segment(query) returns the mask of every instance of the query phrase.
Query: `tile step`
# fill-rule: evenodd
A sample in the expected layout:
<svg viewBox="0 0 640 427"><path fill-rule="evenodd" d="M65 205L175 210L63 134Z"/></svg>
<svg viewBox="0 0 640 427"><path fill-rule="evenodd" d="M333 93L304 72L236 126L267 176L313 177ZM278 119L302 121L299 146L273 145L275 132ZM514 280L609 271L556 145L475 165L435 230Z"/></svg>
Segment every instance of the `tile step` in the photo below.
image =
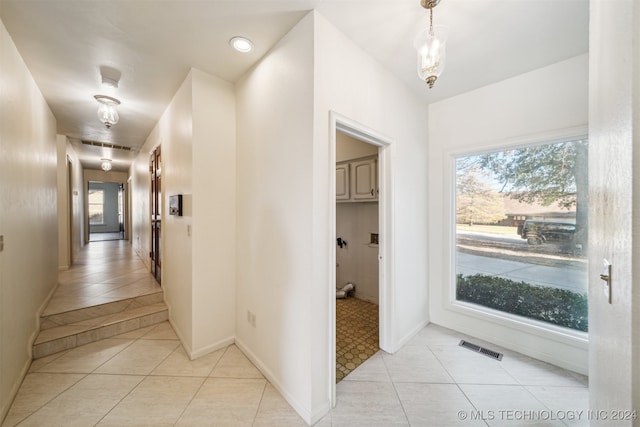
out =
<svg viewBox="0 0 640 427"><path fill-rule="evenodd" d="M40 331L45 330L88 320L103 316L114 314L135 308L146 306L163 302L163 292L160 288L158 291L151 293L128 298L124 298L120 300L83 308L41 316L40 321Z"/></svg>
<svg viewBox="0 0 640 427"><path fill-rule="evenodd" d="M85 344L159 323L168 319L168 309L164 302L137 307L122 311L51 328L41 330L33 345L33 359L41 358L56 353L77 347Z"/></svg>

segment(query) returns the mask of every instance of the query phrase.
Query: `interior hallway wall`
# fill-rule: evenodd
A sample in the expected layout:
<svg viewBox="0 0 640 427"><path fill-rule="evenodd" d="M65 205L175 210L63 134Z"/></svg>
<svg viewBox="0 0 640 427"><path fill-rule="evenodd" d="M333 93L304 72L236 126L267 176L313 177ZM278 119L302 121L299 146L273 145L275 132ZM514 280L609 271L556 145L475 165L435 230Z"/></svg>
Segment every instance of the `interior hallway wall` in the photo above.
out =
<svg viewBox="0 0 640 427"><path fill-rule="evenodd" d="M319 13L315 12L315 33L313 171L313 221L312 225L314 248L311 275L313 279L311 335L317 338L312 343L312 383L313 389L312 400L314 408L322 408L329 394L330 383L326 367L334 356L328 354L325 339L330 339L328 316L330 309L326 284L329 280L329 246L335 244L334 238L328 234L330 205L335 202L329 195L329 173L333 173L329 145L329 118L331 110L394 140L387 152L391 159L391 170L387 172L389 179L385 184L392 194L392 204L388 206L387 215L392 218L391 258L383 261L387 263L389 278L393 288L387 302L392 314L392 328L388 331L386 351L395 352L429 322L428 298L427 237L427 192L421 189L427 180L428 165L427 161L428 111L423 99L407 87L336 28Z"/></svg>
<svg viewBox="0 0 640 427"><path fill-rule="evenodd" d="M237 268L236 339L238 344L305 420L311 420L310 384L311 370L311 342L324 339L311 333L309 313L315 302L310 290L315 284L312 266L313 249L312 230L313 203L312 171L313 87L313 15L307 15L265 55L259 63L236 83L237 107ZM255 328L247 320L249 311L255 315Z"/></svg>
<svg viewBox="0 0 640 427"><path fill-rule="evenodd" d="M568 334L546 333L535 326L527 327L517 322L501 322L493 316L481 316L470 310L464 311L451 307L454 261L454 233L453 197L455 186L453 164L453 154L474 153L529 143L546 141L586 133L588 116L588 55L584 54L567 60L429 105L429 219L430 309L433 322L497 344L568 369L587 374L587 336L576 337Z"/></svg>
<svg viewBox="0 0 640 427"><path fill-rule="evenodd" d="M612 414L619 410L640 411L640 79L640 3L632 1L591 0L590 14L589 117L590 150L589 157L590 188L589 199L589 235L590 243L589 264L589 373L590 409ZM603 282L599 279L603 266L603 257L612 265L611 305L603 292ZM626 418L615 423L621 426L640 426L640 418L633 420ZM592 426L613 425L610 418L590 421Z"/></svg>
<svg viewBox="0 0 640 427"><path fill-rule="evenodd" d="M38 322L39 314L56 286L58 267L58 250L56 121L41 93L4 26L0 20L0 120L0 209L0 233L3 237L3 248L0 252L0 420L4 418L31 361L31 346L39 328Z"/></svg>
<svg viewBox="0 0 640 427"><path fill-rule="evenodd" d="M237 85L238 124L237 181L238 242L237 277L237 341L305 420L312 423L328 412L330 395L330 314L330 245L335 245L335 236L329 236L331 204L335 203L329 188L330 174L335 166L330 160L329 114L333 110L394 138L396 144L391 148L395 169L393 188L395 196L394 239L395 261L392 280L396 283L393 346L397 349L428 322L426 277L426 194L415 193L415 183L426 181L426 107L413 93L315 11L301 20ZM256 316L255 328L247 320L248 310Z"/></svg>
<svg viewBox="0 0 640 427"><path fill-rule="evenodd" d="M161 118L148 137L131 169L131 179L133 214L133 247L148 264L150 247L149 196L150 187L149 154L155 147L162 146L162 284L170 313L170 319L190 357L194 358L232 343L235 330L235 107L234 85L193 68L174 96ZM169 196L183 194L183 216L169 215Z"/></svg>
<svg viewBox="0 0 640 427"><path fill-rule="evenodd" d="M81 165L76 153L65 135L57 135L57 184L58 206L58 259L59 257L58 268L62 270L68 269L72 262L71 255L77 253L84 244L84 223L83 219L84 211L83 173ZM71 169L71 186L69 182L70 167Z"/></svg>

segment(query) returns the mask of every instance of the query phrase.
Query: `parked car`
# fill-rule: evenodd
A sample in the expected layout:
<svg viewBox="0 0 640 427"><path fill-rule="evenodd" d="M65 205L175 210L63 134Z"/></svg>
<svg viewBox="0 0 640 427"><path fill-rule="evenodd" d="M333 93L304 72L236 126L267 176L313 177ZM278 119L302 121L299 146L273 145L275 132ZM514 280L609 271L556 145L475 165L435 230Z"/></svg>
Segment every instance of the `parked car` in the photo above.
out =
<svg viewBox="0 0 640 427"><path fill-rule="evenodd" d="M556 222L536 220L526 220L524 223L518 226L518 233L522 239L526 239L528 244L533 245L538 245L547 242L564 242L573 240L576 228L574 223Z"/></svg>

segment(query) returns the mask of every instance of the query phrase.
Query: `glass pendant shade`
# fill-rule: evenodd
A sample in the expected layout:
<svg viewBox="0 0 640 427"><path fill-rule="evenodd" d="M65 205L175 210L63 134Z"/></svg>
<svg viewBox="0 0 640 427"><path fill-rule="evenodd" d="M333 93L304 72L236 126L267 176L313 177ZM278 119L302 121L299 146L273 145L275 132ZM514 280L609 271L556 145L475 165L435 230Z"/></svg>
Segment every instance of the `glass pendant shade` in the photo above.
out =
<svg viewBox="0 0 640 427"><path fill-rule="evenodd" d="M112 166L111 159L104 159L104 158L100 160L102 161L101 166L102 170L106 171L110 171L112 168Z"/></svg>
<svg viewBox="0 0 640 427"><path fill-rule="evenodd" d="M101 104L97 112L97 115L100 121L108 128L118 123L119 119L118 113L115 106L120 104L120 101L114 98L108 96L102 95L96 95L95 98Z"/></svg>
<svg viewBox="0 0 640 427"><path fill-rule="evenodd" d="M417 52L417 71L420 78L424 81L432 88L436 80L440 76L444 69L446 57L446 48L447 27L443 26L434 26L419 33L414 42L414 46Z"/></svg>

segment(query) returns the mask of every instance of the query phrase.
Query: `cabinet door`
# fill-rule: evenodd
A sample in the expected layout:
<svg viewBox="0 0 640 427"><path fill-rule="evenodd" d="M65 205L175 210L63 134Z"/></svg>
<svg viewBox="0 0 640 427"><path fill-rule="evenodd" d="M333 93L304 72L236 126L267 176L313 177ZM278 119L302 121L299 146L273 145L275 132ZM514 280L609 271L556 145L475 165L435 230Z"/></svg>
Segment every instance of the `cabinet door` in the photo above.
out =
<svg viewBox="0 0 640 427"><path fill-rule="evenodd" d="M336 200L348 200L350 196L349 175L349 164L340 164L336 166Z"/></svg>
<svg viewBox="0 0 640 427"><path fill-rule="evenodd" d="M351 163L351 200L377 200L377 164L376 159L368 159Z"/></svg>

